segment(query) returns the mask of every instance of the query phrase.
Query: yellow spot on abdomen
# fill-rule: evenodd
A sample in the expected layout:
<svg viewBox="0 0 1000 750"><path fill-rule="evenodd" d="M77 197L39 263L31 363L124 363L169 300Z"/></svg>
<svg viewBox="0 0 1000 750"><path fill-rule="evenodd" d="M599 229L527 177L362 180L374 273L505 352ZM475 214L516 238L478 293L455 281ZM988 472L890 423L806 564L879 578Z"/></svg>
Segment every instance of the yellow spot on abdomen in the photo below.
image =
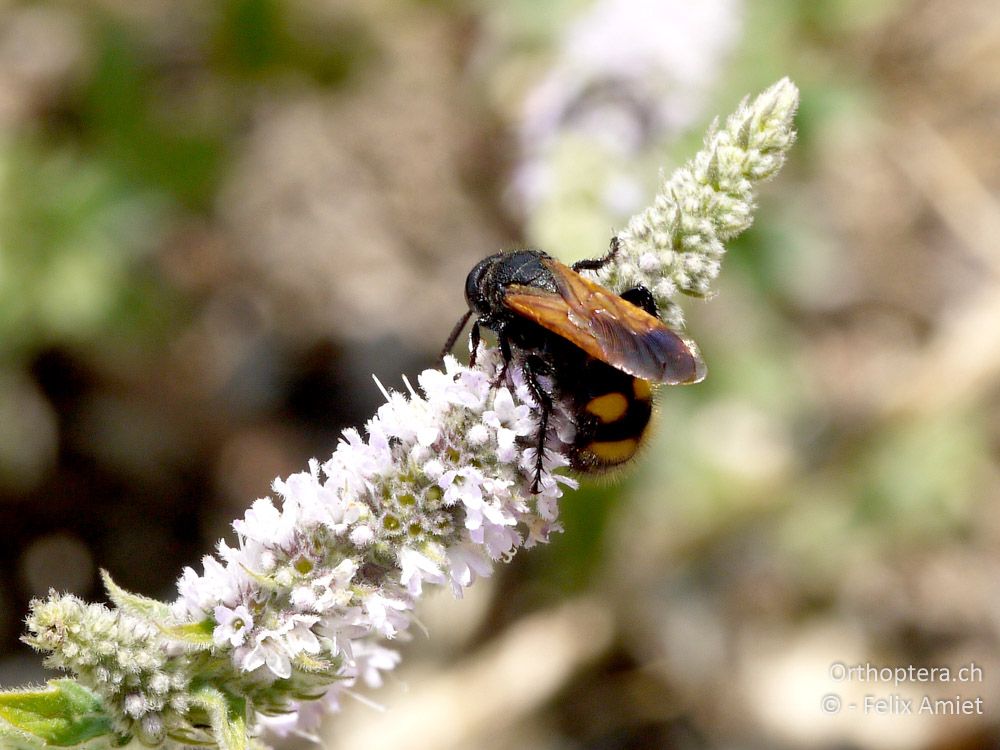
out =
<svg viewBox="0 0 1000 750"><path fill-rule="evenodd" d="M602 395L591 400L585 407L586 411L594 415L603 423L612 423L622 418L628 410L628 402L625 396L620 393L614 392Z"/></svg>
<svg viewBox="0 0 1000 750"><path fill-rule="evenodd" d="M636 378L633 381L633 391L634 395L638 400L645 401L650 400L652 393L651 385L649 381Z"/></svg>
<svg viewBox="0 0 1000 750"><path fill-rule="evenodd" d="M633 456L638 448L639 440L632 438L614 441L596 441L589 444L585 450L591 453L599 460L608 464L616 464L624 462Z"/></svg>

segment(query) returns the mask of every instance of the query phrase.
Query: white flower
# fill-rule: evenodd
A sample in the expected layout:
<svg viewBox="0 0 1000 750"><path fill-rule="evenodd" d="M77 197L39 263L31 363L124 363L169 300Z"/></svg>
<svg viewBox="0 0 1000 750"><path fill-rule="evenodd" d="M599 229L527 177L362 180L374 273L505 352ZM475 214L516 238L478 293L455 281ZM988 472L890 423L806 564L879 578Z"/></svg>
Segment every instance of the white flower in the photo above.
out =
<svg viewBox="0 0 1000 750"><path fill-rule="evenodd" d="M510 390L505 387L499 387L496 392L493 401L493 408L483 413L483 423L499 430L508 430L519 436L524 436L533 433L535 428L535 421L527 404L516 404Z"/></svg>
<svg viewBox="0 0 1000 750"><path fill-rule="evenodd" d="M406 397L399 393L391 393L388 401L379 408L376 413L381 429L391 436L406 442L417 442L417 435L421 427L421 422L429 422L429 420L416 419L415 410Z"/></svg>
<svg viewBox="0 0 1000 750"><path fill-rule="evenodd" d="M383 462L381 451L365 442L358 431L354 429L345 429L342 434L342 439L333 456L322 466L324 474L338 483L343 494L350 496L362 494L368 486L368 479L377 473L378 468Z"/></svg>
<svg viewBox="0 0 1000 750"><path fill-rule="evenodd" d="M335 656L342 655L349 657L343 669L348 669L354 640L371 634L372 626L369 616L361 606L345 606L329 612L316 624L314 631L322 638L328 639L331 644L331 654Z"/></svg>
<svg viewBox="0 0 1000 750"><path fill-rule="evenodd" d="M357 547L364 547L372 543L375 537L374 532L370 526L362 524L354 527L349 534L350 541Z"/></svg>
<svg viewBox="0 0 1000 750"><path fill-rule="evenodd" d="M435 482L438 481L445 470L444 466L441 461L435 458L436 459L431 459L424 463L422 468L424 473L430 480Z"/></svg>
<svg viewBox="0 0 1000 750"><path fill-rule="evenodd" d="M217 624L213 632L213 641L217 647L221 647L228 644L233 647L242 646L245 642L249 631L253 628L254 622L251 614L246 606L242 604L233 609L222 605L214 607L214 616Z"/></svg>
<svg viewBox="0 0 1000 750"><path fill-rule="evenodd" d="M344 522L344 505L331 487L323 485L319 475L320 469L317 460L313 459L309 461L309 471L294 474L286 479L276 479L272 485L273 490L284 499L283 509L288 507L291 500L299 510L299 517L294 521L298 526L322 523L335 530L339 530Z"/></svg>
<svg viewBox="0 0 1000 750"><path fill-rule="evenodd" d="M353 593L350 589L350 584L357 570L357 564L353 559L347 558L340 563L331 571L294 588L291 593L291 601L298 610L322 613L334 607L346 606L352 599Z"/></svg>
<svg viewBox="0 0 1000 750"><path fill-rule="evenodd" d="M470 534L471 538L485 546L490 556L494 559L500 559L512 554L521 541L521 537L512 526L487 525Z"/></svg>
<svg viewBox="0 0 1000 750"><path fill-rule="evenodd" d="M191 567L185 568L178 583L178 590L182 598L174 606L175 612L199 619L208 615L218 603L234 604L238 596L238 581L233 578L228 569L212 556L205 556L202 561L204 572L199 576Z"/></svg>
<svg viewBox="0 0 1000 750"><path fill-rule="evenodd" d="M443 373L438 370L426 370L418 376L418 382L425 394L428 402L435 407L447 405L461 406L474 411L480 411L489 393L490 384L488 378L480 371L473 371L461 368L453 357L446 357L445 362L446 371Z"/></svg>
<svg viewBox="0 0 1000 750"><path fill-rule="evenodd" d="M401 569L400 582L412 596L419 596L422 591L422 583L426 581L433 584L441 584L445 582L445 575L433 561L423 554L411 548L404 547L399 553L398 560Z"/></svg>
<svg viewBox="0 0 1000 750"><path fill-rule="evenodd" d="M322 578L311 584L298 586L293 589L291 595L291 601L295 608L299 610L321 611L317 606L317 602L319 598L318 589L322 582Z"/></svg>
<svg viewBox="0 0 1000 750"><path fill-rule="evenodd" d="M391 472L393 465L393 458L390 441L390 435L386 433L380 420L374 419L368 422L366 427L369 437L368 441L369 455L372 462L372 468L369 474L373 477L384 476Z"/></svg>
<svg viewBox="0 0 1000 750"><path fill-rule="evenodd" d="M461 597L464 589L472 584L477 577L486 578L492 575L492 565L490 560L483 554L482 546L466 543L451 547L447 552L449 578L452 584L452 589L456 597Z"/></svg>
<svg viewBox="0 0 1000 750"><path fill-rule="evenodd" d="M321 725L323 717L328 713L340 711L339 696L343 688L336 682L323 696L317 699L295 702L293 711L275 716L261 715L257 734L264 730L272 736L283 739L293 736L301 737L318 745L321 741L318 731Z"/></svg>
<svg viewBox="0 0 1000 750"><path fill-rule="evenodd" d="M234 660L238 667L246 672L252 672L264 666L277 678L287 678L291 676L291 661L281 632L269 630L262 630L257 634L251 647L238 647L234 653Z"/></svg>
<svg viewBox="0 0 1000 750"><path fill-rule="evenodd" d="M357 675L369 688L379 688L383 683L382 672L394 670L401 660L401 656L398 652L371 641L360 641L355 651Z"/></svg>
<svg viewBox="0 0 1000 750"><path fill-rule="evenodd" d="M303 652L311 654L320 653L320 643L312 628L319 620L319 616L296 614L289 617L283 626L285 647L290 656L294 657L298 653Z"/></svg>
<svg viewBox="0 0 1000 750"><path fill-rule="evenodd" d="M352 559L349 558L342 561L333 569L330 584L331 587L344 588L348 586L354 577L358 569L357 563Z"/></svg>
<svg viewBox="0 0 1000 750"><path fill-rule="evenodd" d="M196 571L189 567L185 567L177 583L179 597L172 606L172 610L179 619L196 618L203 614L210 603L217 600L217 593L204 584L205 579L198 575Z"/></svg>
<svg viewBox="0 0 1000 750"><path fill-rule="evenodd" d="M438 484L444 491L444 504L448 506L455 505L460 503L471 509L478 509L483 503L482 484L484 476L481 470L468 466L458 469L447 470L438 480Z"/></svg>
<svg viewBox="0 0 1000 750"><path fill-rule="evenodd" d="M485 424L479 423L472 426L467 433L467 438L472 445L477 446L485 445L489 440L491 434Z"/></svg>
<svg viewBox="0 0 1000 750"><path fill-rule="evenodd" d="M298 503L294 496L287 498L281 511L276 508L270 498L257 499L243 517L233 523L234 529L244 538L264 545L281 547L291 543L297 519Z"/></svg>
<svg viewBox="0 0 1000 750"><path fill-rule="evenodd" d="M408 627L409 621L404 613L413 606L407 601L372 592L363 598L363 609L370 619L372 628L386 638L393 638Z"/></svg>
<svg viewBox="0 0 1000 750"><path fill-rule="evenodd" d="M513 462L517 456L516 438L534 434L537 429L530 407L524 403L516 405L511 393L505 386L498 389L493 400L493 409L483 412L482 423L496 430L497 449L498 459L505 463Z"/></svg>

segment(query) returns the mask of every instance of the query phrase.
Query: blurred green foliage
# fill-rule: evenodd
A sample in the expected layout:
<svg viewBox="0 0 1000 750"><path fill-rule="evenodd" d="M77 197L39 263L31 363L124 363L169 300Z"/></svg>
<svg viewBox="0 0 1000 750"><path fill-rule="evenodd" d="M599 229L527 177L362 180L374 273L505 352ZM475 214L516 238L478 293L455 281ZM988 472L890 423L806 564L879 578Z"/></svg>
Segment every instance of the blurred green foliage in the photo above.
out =
<svg viewBox="0 0 1000 750"><path fill-rule="evenodd" d="M317 23L317 18L305 17L284 0L224 0L220 5L217 22L211 34L209 58L212 68L238 80L259 81L291 73L301 73L315 83L324 86L334 86L345 82L352 70L369 59L375 52L374 43L366 26L347 15Z"/></svg>
<svg viewBox="0 0 1000 750"><path fill-rule="evenodd" d="M80 344L114 329L143 312L143 305L133 305L137 298L154 291L135 270L153 246L152 242L162 227L162 204L153 193L141 194L100 160L88 158L68 144L55 145L38 137L22 136L9 138L0 147L3 165L0 187L0 313L0 351L8 355L28 352L53 343Z"/></svg>
<svg viewBox="0 0 1000 750"><path fill-rule="evenodd" d="M321 87L341 85L359 60L374 53L369 36L357 20L298 18L283 0L227 0L205 18L207 29L179 53L163 46L154 29L94 9L84 24L88 61L48 113L8 130L0 140L0 248L0 351L27 353L52 344L80 344L101 334L141 326L154 335L170 318L161 314L171 294L150 271L149 259L172 228L184 225L186 215L206 215L212 212L221 177L230 166L232 148L254 106L253 89L276 77L302 75Z"/></svg>
<svg viewBox="0 0 1000 750"><path fill-rule="evenodd" d="M125 29L108 23L100 32L98 57L91 79L82 90L79 117L86 125L82 141L136 184L163 192L183 205L205 210L210 204L223 162L227 143L223 113L208 111L206 117L199 117L182 98L177 109L163 107L163 99L173 81L147 57L149 50L143 50Z"/></svg>

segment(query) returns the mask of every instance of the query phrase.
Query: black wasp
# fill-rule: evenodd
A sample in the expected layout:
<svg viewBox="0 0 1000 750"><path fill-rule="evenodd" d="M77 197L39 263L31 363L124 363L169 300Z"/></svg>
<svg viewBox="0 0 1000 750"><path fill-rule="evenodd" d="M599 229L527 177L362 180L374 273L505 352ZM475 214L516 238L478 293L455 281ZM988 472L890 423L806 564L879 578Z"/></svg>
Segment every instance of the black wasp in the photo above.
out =
<svg viewBox="0 0 1000 750"><path fill-rule="evenodd" d="M497 252L478 263L467 277L465 295L470 308L454 328L443 350L449 352L471 315L476 315L470 334L473 366L483 326L495 332L504 363L498 384L512 361L518 364L541 411L536 445L537 455L532 493L538 493L549 420L556 399L575 421L576 435L569 451L570 465L578 471L597 472L621 465L636 453L644 438L652 413L652 383L685 384L700 382L706 371L696 347L659 320L653 295L642 285L617 294L585 278L578 272L599 269L613 259L619 248L615 237L607 256L577 262L570 268L538 249Z"/></svg>

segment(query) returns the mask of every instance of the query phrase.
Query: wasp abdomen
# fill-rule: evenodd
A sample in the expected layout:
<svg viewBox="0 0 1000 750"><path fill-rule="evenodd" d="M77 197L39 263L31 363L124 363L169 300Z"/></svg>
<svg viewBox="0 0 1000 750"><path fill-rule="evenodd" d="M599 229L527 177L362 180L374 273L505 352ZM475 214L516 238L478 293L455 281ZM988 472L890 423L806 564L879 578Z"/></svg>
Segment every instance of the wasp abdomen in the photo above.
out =
<svg viewBox="0 0 1000 750"><path fill-rule="evenodd" d="M601 424L611 424L617 422L626 416L629 406L629 401L627 395L617 392L613 392L597 396L590 400L584 407L585 412L596 417Z"/></svg>
<svg viewBox="0 0 1000 750"><path fill-rule="evenodd" d="M630 460L638 450L644 439L652 414L652 389L647 381L636 378L596 360L589 360L585 368L584 376L578 381L576 389L571 388L566 391L572 402L570 408L575 417L577 431L570 452L571 465L577 470L595 472L611 469Z"/></svg>

